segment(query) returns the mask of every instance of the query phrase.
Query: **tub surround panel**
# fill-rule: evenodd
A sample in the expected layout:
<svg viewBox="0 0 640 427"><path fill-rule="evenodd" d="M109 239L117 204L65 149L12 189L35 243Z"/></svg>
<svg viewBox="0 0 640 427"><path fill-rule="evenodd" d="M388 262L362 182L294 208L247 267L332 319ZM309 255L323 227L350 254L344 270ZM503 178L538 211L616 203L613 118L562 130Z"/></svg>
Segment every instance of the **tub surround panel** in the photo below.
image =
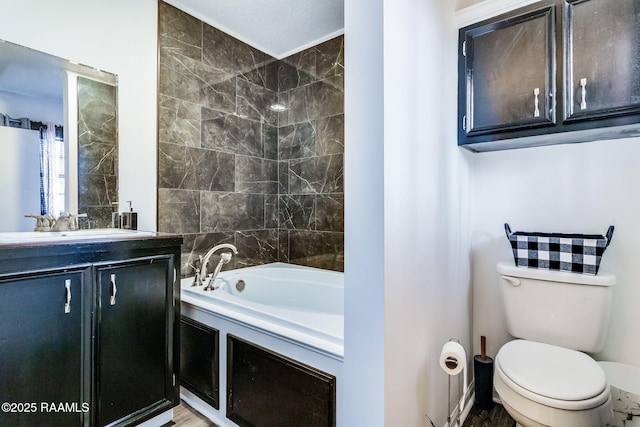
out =
<svg viewBox="0 0 640 427"><path fill-rule="evenodd" d="M288 166L288 193L293 194L316 194L342 192L343 188L344 169L342 155L330 155L328 156L319 156L289 161Z"/></svg>
<svg viewBox="0 0 640 427"><path fill-rule="evenodd" d="M214 119L202 121L202 148L218 150L236 154L252 155L261 157L263 152L262 139L262 128L260 122L250 120L234 115L225 115Z"/></svg>
<svg viewBox="0 0 640 427"><path fill-rule="evenodd" d="M200 20L185 13L171 13L170 6L162 2L158 2L159 14L158 12L159 20L158 24L159 28L159 45L162 49L196 60L202 60L202 24Z"/></svg>
<svg viewBox="0 0 640 427"><path fill-rule="evenodd" d="M159 99L159 107L158 111L160 123L164 123L167 125L159 127L159 140L175 144L199 148L200 147L201 121L201 112L202 108L197 104L166 96L160 94Z"/></svg>
<svg viewBox="0 0 640 427"><path fill-rule="evenodd" d="M158 194L159 205L167 207L159 212L158 221L158 227L163 230L170 233L198 233L200 230L200 192L192 190L168 189L159 189Z"/></svg>
<svg viewBox="0 0 640 427"><path fill-rule="evenodd" d="M78 156L78 174L79 178L78 199L78 209L80 213L87 213L92 223L92 227L105 228L111 225L112 202L118 201L118 186L116 173L118 160L117 101L117 89L113 86L86 78L78 77L78 143L80 148Z"/></svg>
<svg viewBox="0 0 640 427"><path fill-rule="evenodd" d="M341 271L343 267L343 191L344 162L343 69L343 38L339 37L279 61L253 48L165 3L159 2L159 171L158 222L159 230L184 234L183 273L191 276L195 260L213 245L225 242L236 244L240 252L225 269L279 261L315 266ZM278 113L269 107L277 102L284 103L286 110Z"/></svg>
<svg viewBox="0 0 640 427"><path fill-rule="evenodd" d="M237 82L237 113L240 117L244 117L274 126L278 125L278 113L269 107L278 101L278 93L257 84L238 79Z"/></svg>
<svg viewBox="0 0 640 427"><path fill-rule="evenodd" d="M260 194L230 193L201 192L201 222L200 226L202 232L215 232L229 230L248 230L264 228L264 195Z"/></svg>
<svg viewBox="0 0 640 427"><path fill-rule="evenodd" d="M242 156L238 155L236 158L236 192L256 193L268 195L273 194L277 194L278 184L278 166L277 161L247 156Z"/></svg>
<svg viewBox="0 0 640 427"><path fill-rule="evenodd" d="M161 142L159 146L159 188L171 188L210 191L234 191L235 162L233 155L222 152L175 145Z"/></svg>

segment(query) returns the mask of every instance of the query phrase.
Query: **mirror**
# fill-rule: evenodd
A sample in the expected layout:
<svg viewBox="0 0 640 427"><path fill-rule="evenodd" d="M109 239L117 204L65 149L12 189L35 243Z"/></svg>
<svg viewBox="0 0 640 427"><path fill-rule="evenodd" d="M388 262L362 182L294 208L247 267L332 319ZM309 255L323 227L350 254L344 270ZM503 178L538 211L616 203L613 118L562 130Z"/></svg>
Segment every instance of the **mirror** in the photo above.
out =
<svg viewBox="0 0 640 427"><path fill-rule="evenodd" d="M25 214L48 213L57 218L61 212L86 213L83 228L105 228L111 226L112 203L118 202L117 165L118 141L117 128L117 75L80 64L9 42L0 40L0 143L2 151L0 158L0 231L32 231L35 224L34 218L24 218Z"/></svg>

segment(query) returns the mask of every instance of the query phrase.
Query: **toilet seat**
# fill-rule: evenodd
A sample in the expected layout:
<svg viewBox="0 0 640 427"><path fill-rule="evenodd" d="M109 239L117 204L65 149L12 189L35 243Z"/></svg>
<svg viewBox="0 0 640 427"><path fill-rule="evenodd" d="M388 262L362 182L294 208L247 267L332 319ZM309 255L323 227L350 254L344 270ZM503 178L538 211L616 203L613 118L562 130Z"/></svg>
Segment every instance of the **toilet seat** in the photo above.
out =
<svg viewBox="0 0 640 427"><path fill-rule="evenodd" d="M604 372L597 362L584 353L547 344L523 340L514 340L504 345L497 354L495 362L495 373L506 386L519 395L534 402L553 408L576 411L599 407L609 399L610 392Z"/></svg>

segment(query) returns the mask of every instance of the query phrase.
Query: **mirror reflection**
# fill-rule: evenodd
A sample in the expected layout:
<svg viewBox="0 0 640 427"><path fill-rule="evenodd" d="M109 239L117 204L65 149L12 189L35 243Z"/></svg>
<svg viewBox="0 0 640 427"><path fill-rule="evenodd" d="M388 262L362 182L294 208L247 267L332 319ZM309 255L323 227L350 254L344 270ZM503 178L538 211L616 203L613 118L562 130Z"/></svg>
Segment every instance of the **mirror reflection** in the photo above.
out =
<svg viewBox="0 0 640 427"><path fill-rule="evenodd" d="M117 186L117 75L73 62L6 41L0 41L0 144L2 152L0 156L0 231L29 231L34 229L35 221L31 218L24 218L25 214L48 214L56 218L63 212L87 214L80 227L103 228L111 226L112 203L118 201Z"/></svg>

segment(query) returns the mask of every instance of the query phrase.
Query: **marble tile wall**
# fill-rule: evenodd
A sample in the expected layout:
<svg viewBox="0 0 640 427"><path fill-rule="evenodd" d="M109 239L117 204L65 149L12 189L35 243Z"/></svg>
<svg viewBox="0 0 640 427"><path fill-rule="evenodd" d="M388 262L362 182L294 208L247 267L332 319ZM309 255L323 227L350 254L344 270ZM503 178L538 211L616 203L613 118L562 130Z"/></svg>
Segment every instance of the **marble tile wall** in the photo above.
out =
<svg viewBox="0 0 640 427"><path fill-rule="evenodd" d="M112 202L118 202L118 193L116 172L117 168L118 139L117 132L117 87L82 77L78 77L78 141L79 145L78 164L79 183L78 196L78 213L86 213L91 221L90 225L94 228L106 228L111 226Z"/></svg>
<svg viewBox="0 0 640 427"><path fill-rule="evenodd" d="M253 48L164 2L159 2L159 110L158 231L184 234L183 273L191 276L196 259L213 245L225 242L234 243L240 251L230 268L279 261L343 271L343 157L344 149L343 80L343 45L342 36L282 60L277 60ZM283 112L272 111L269 107L278 101L288 108Z"/></svg>

